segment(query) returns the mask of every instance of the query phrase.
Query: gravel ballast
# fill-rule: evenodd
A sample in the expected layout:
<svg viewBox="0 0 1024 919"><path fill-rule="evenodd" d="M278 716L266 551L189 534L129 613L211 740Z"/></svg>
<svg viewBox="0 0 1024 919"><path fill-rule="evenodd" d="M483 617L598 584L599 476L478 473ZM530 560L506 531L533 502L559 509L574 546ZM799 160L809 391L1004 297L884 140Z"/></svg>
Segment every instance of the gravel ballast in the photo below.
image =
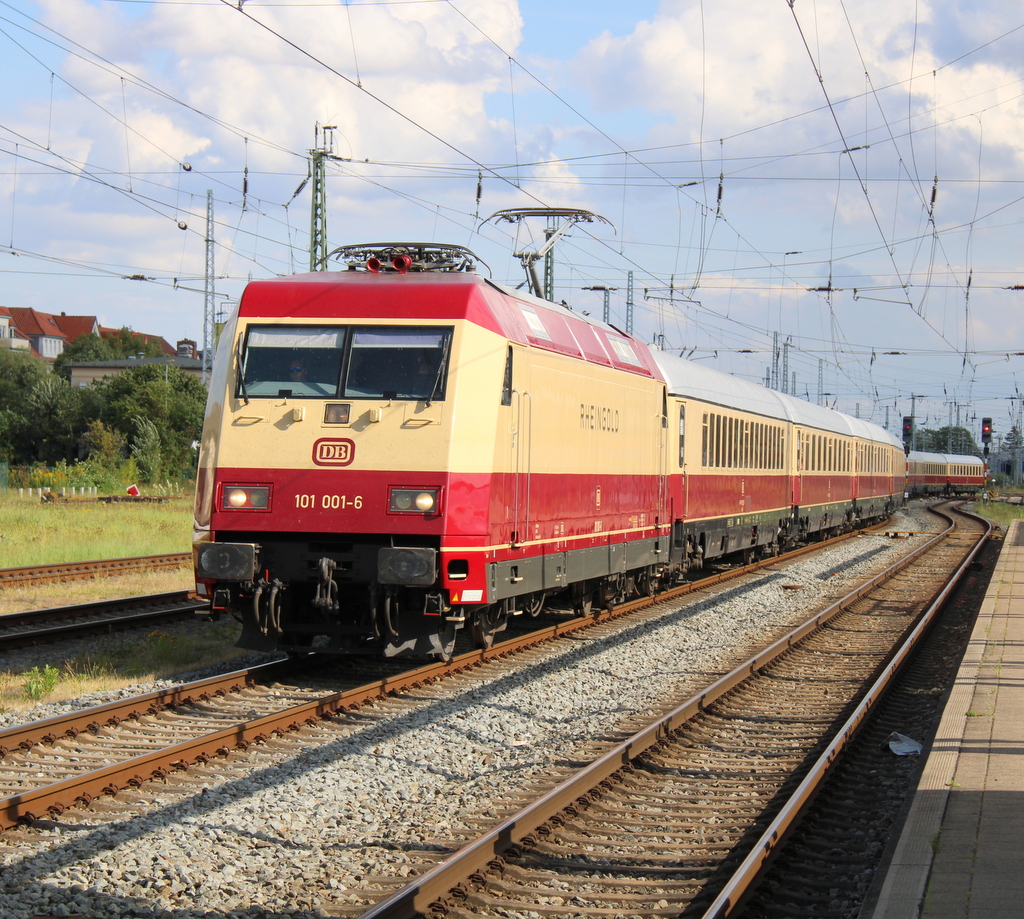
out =
<svg viewBox="0 0 1024 919"><path fill-rule="evenodd" d="M583 748L595 753L595 738L613 739L644 716L665 710L671 690L680 697L698 689L741 650L792 623L799 612L844 594L856 576L888 565L921 540L863 536L828 551L714 590L716 594L660 604L637 619L606 625L398 698L386 700L169 779L62 815L56 827L15 829L0 835L0 916L23 919L39 914L188 919L223 915L249 917L278 912L294 916L327 916L366 900L359 892L374 888L375 876L414 876L435 855L476 835L485 820L502 815L497 800L509 803L554 767L566 775ZM892 529L936 529L922 510L894 518ZM58 710L42 706L27 716L48 718ZM110 694L74 702L74 707L108 700Z"/></svg>

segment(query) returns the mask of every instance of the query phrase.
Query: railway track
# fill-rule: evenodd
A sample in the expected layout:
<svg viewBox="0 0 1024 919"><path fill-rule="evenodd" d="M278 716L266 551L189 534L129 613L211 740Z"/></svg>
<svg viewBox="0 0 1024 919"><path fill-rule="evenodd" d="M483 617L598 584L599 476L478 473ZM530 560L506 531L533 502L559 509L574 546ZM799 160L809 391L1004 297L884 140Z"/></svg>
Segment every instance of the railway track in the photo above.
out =
<svg viewBox="0 0 1024 919"><path fill-rule="evenodd" d="M895 674L921 640L957 579L965 572L988 533L954 537L951 528L902 561L611 750L376 905L357 914L367 919L394 919L419 915L462 917L488 915L593 916L622 915L723 917L734 915ZM943 588L937 592L933 588L940 571Z"/></svg>
<svg viewBox="0 0 1024 919"><path fill-rule="evenodd" d="M0 615L0 651L146 627L162 623L193 618L196 612L209 606L207 601L197 599L192 591L183 590L163 593L97 601L63 607L55 607Z"/></svg>
<svg viewBox="0 0 1024 919"><path fill-rule="evenodd" d="M64 580L86 579L127 573L142 570L174 569L190 565L192 561L191 552L158 555L127 557L113 559L72 562L10 568L0 568L0 588L41 584Z"/></svg>
<svg viewBox="0 0 1024 919"><path fill-rule="evenodd" d="M943 710L947 691L957 671L1000 551L999 540L990 540L974 561L955 596L848 749L779 856L771 865L737 919L852 919L870 915L885 876L884 870L890 846L897 841L904 807L912 799L917 785L920 756L895 754L891 746L894 731L920 741L926 750Z"/></svg>
<svg viewBox="0 0 1024 919"><path fill-rule="evenodd" d="M300 692L287 712L270 711L273 706L266 698L274 694L256 686L271 677L235 676L233 687L180 687L180 696L143 700L128 711L80 713L78 723L65 725L54 720L39 726L23 726L28 735L0 734L0 743L13 751L3 758L0 767L13 757L21 760L20 776L47 771L54 775L65 753L82 762L104 763L103 772L85 779L82 772L61 778L60 797L45 789L28 792L22 787L2 801L5 826L24 821L43 828L51 818L63 823L62 812L71 805L125 788L143 788L151 777L159 779L158 788L189 762L217 762L232 751L257 741L281 737L333 712L341 713L366 701L381 697L405 687L422 687L454 668L469 673L475 666L500 659L511 650L505 643L486 652L475 652L447 665L439 664L314 698ZM123 728L137 745L156 748L158 742L144 734L151 722L157 738L177 735L172 751L162 750L163 763L131 755L115 769L112 738ZM584 619L556 625L543 637L516 643L528 644L594 624ZM187 727L190 708L215 725L217 729L200 731ZM385 893L398 885L397 879L379 881ZM239 714L258 708L256 717L242 719ZM555 913L570 914L564 902ZM183 739L178 731L194 735ZM677 897L665 901L678 905ZM37 757L34 767L28 758ZM598 625L605 620L594 616ZM551 894L552 902L561 895ZM283 678L284 670L275 679Z"/></svg>
<svg viewBox="0 0 1024 919"><path fill-rule="evenodd" d="M115 794L119 790L211 758L321 718L473 668L482 664L628 615L644 606L711 588L778 563L776 558L722 571L652 598L644 598L582 618L568 618L542 628L530 629L491 648L464 652L451 660L408 669L397 662L387 667L374 658L369 670L360 663L351 669L352 678L344 689L271 712L261 709L257 717L238 721L236 702L227 698L232 692L251 691L262 681L280 679L303 664L280 663L184 684L172 691L148 694L0 732L0 757L15 752L16 771L5 782L3 768L9 760L0 759L0 829L57 815L76 803L88 803L97 793ZM157 743L145 758L136 757L137 725L147 718L157 717L156 735L165 730L162 720L184 721L183 711L198 698L205 706L200 719L205 725L191 732L189 740L164 751ZM88 744L92 750L61 780L49 783L45 777L59 775L53 768L54 743ZM13 646L71 636L79 626L63 622L54 628L11 633L6 640ZM155 595L181 605L173 612L163 611L157 615L179 614L205 605L184 595ZM17 614L27 620L46 620L82 609L70 606L67 610L48 610ZM844 541L847 536L797 549L786 556L790 560ZM132 723L126 754L119 750L117 736L110 731L126 721ZM112 629L107 618L80 624L93 633ZM214 696L227 700L223 713L212 712L208 706ZM205 730L206 721L230 721L228 729ZM29 791L22 788L25 775L34 773L41 777ZM104 764L92 775L88 766L99 759ZM140 613L121 618L138 625ZM357 678L368 672L373 674L368 683ZM104 604L85 604L90 609Z"/></svg>

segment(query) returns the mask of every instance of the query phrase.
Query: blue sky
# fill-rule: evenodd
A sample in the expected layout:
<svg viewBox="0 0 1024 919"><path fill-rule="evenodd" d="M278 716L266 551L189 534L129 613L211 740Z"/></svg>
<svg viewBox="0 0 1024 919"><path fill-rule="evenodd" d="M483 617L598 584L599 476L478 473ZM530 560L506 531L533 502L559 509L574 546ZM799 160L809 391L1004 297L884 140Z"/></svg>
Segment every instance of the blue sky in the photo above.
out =
<svg viewBox="0 0 1024 919"><path fill-rule="evenodd" d="M1024 11L1002 1L924 3L919 0L820 0L816 3L580 2L522 0L246 0L243 7L222 0L0 0L0 304L99 315L102 324L201 339L206 189L214 193L217 292L228 304L250 279L301 270L308 264L309 186L299 193L316 124L337 124L327 183L330 245L377 239L454 241L478 252L501 282L523 279L512 250L535 242L543 228L480 223L499 208L543 205L585 207L610 221L575 230L557 247L557 295L598 315L603 301L586 286L611 286L613 322L624 324L628 272L634 273L636 335L748 379L763 379L775 341L786 342L797 394L828 403L895 428L916 394L922 424L992 415L1002 433L1019 407L1024 337L1020 222L1024 198Z"/></svg>

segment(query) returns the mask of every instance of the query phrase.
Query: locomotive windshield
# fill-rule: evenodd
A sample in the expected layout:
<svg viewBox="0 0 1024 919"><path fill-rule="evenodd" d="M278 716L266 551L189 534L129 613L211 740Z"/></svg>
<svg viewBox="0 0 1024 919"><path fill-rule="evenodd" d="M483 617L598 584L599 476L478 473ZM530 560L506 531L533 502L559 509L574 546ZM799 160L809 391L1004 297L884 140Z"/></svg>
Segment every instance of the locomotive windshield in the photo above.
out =
<svg viewBox="0 0 1024 919"><path fill-rule="evenodd" d="M395 326L323 327L318 326L250 326L242 356L237 395L246 398L352 398L430 401L443 399L452 329L448 328Z"/></svg>

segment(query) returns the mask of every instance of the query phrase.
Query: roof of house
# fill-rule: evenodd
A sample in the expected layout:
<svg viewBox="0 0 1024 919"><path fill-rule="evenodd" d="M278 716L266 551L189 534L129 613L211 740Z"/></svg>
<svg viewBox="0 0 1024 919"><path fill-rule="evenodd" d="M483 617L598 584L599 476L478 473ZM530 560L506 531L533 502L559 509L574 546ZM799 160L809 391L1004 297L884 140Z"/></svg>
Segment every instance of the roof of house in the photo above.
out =
<svg viewBox="0 0 1024 919"><path fill-rule="evenodd" d="M27 337L44 336L68 341L68 336L62 331L53 315L41 312L29 307L9 307L8 310L13 319L17 329Z"/></svg>
<svg viewBox="0 0 1024 919"><path fill-rule="evenodd" d="M90 334L98 334L100 326L95 316L70 316L63 312L58 316L53 317L58 327L66 334L68 342L73 342L83 335Z"/></svg>
<svg viewBox="0 0 1024 919"><path fill-rule="evenodd" d="M170 357L176 356L177 352L175 348L171 345L163 338L159 336L136 332L132 329L133 334L138 335L143 341L148 343L154 341L160 346L162 352ZM113 328L100 326L100 334L101 338L119 337L122 330Z"/></svg>

